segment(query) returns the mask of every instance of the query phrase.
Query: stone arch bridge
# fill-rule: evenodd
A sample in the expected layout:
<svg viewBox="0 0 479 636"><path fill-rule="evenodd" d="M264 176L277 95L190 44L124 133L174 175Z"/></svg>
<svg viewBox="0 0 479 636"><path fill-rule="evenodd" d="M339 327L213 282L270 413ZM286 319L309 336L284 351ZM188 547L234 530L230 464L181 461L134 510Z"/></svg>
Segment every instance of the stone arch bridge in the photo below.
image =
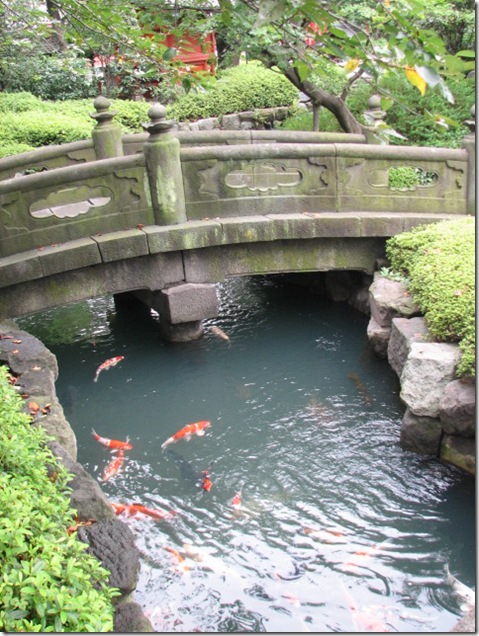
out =
<svg viewBox="0 0 479 636"><path fill-rule="evenodd" d="M133 292L158 312L172 331L198 331L202 319L216 315L217 307L214 284L230 276L290 272L357 270L371 275L389 237L418 225L475 213L475 136L467 135L461 149L427 148L370 144L362 135L280 131L176 131L161 105L151 106L144 133L123 136L106 99L99 97L94 101L96 125L89 140L44 148L0 160L0 320L70 302L111 293ZM413 170L423 177L418 184L403 189L392 186L391 173L400 169Z"/></svg>

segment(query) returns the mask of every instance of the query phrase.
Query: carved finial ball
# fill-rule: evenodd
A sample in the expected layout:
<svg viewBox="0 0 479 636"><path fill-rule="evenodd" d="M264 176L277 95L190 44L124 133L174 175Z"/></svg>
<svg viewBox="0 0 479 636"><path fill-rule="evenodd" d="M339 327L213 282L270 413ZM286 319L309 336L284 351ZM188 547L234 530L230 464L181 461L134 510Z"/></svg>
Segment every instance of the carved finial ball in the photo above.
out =
<svg viewBox="0 0 479 636"><path fill-rule="evenodd" d="M158 103L155 103L149 108L148 113L148 117L152 120L164 119L166 116L166 107Z"/></svg>
<svg viewBox="0 0 479 636"><path fill-rule="evenodd" d="M105 97L101 95L97 97L96 97L93 103L94 107L97 111L107 110L109 109L111 105L111 101Z"/></svg>
<svg viewBox="0 0 479 636"><path fill-rule="evenodd" d="M379 95L375 94L374 94L368 99L367 104L370 109L376 109L381 107L381 99Z"/></svg>

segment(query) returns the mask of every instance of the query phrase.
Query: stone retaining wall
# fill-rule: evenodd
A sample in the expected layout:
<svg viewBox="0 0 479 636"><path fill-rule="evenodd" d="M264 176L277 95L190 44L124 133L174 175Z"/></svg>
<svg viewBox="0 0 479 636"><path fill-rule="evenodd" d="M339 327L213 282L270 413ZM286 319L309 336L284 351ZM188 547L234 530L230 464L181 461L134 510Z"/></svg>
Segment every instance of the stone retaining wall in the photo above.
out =
<svg viewBox="0 0 479 636"><path fill-rule="evenodd" d="M455 371L462 352L456 344L435 342L406 287L402 283L390 280L376 272L369 292L371 317L367 331L371 345L378 355L386 358L400 379L401 389L400 397L406 408L401 427L400 442L403 449L434 456L446 463L453 465L475 476L475 382L473 378L456 378Z"/></svg>
<svg viewBox="0 0 479 636"><path fill-rule="evenodd" d="M222 129L223 130L258 130L275 128L276 124L286 119L296 108L285 106L265 109L259 109L224 115L219 117L213 117L201 119L193 122L180 122L174 125L174 130L180 131L189 130L194 131Z"/></svg>
<svg viewBox="0 0 479 636"><path fill-rule="evenodd" d="M119 589L122 594L113 600L115 605L114 618L114 632L154 632L150 622L144 615L140 605L133 600L133 594L137 584L140 568L139 552L134 541L134 536L129 527L115 516L110 502L95 479L76 461L77 447L75 435L64 415L62 407L56 395L55 382L58 376L58 367L56 358L38 339L17 327L13 321L0 323L0 363L8 366L12 374L18 377L17 384L25 398L24 410L29 414L28 403L32 398L40 407L32 426L42 426L53 439L48 445L52 452L73 476L68 485L73 489L70 498L72 508L76 510L79 521L95 520L95 524L78 528L77 537L89 546L89 550L111 574L108 584ZM42 408L47 412L42 414Z"/></svg>

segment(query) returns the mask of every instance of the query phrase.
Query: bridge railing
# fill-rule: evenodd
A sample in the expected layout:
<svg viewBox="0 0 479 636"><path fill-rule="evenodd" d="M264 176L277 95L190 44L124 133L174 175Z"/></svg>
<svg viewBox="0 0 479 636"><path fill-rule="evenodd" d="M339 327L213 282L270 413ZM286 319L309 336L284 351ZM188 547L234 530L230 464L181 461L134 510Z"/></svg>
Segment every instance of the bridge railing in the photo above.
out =
<svg viewBox="0 0 479 636"><path fill-rule="evenodd" d="M352 137L343 134L326 137L322 133L280 134L276 131L218 131L181 134L172 132L172 122L165 120L165 109L158 105L149 109L150 122L141 136L134 136L133 144L141 144L135 152L123 153L129 142L121 139L111 121L112 113L97 108L98 121L92 141L66 145L66 158L74 152L83 153L85 161L0 181L0 257L6 257L40 247L148 225L174 225L203 219L272 214L368 213L399 214L420 213L457 214L473 213L475 200L475 140L472 134L461 149L399 147L365 144L361 135L355 144L346 142ZM395 185L394 171L411 170L418 178L415 184L408 186ZM39 149L47 159L58 160L61 154L55 149Z"/></svg>

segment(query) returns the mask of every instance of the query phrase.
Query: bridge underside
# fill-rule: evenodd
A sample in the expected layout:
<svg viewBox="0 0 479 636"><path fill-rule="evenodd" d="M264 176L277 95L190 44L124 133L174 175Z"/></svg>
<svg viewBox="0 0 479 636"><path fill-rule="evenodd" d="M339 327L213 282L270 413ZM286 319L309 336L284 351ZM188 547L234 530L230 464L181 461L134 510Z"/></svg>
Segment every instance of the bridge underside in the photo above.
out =
<svg viewBox="0 0 479 636"><path fill-rule="evenodd" d="M287 240L214 246L197 249L173 251L108 262L54 274L0 289L1 318L11 318L62 304L106 295L138 290L156 291L184 283L216 283L232 276L343 270L356 270L370 274L374 271L376 259L384 255L385 238L380 237L364 238L322 238Z"/></svg>

